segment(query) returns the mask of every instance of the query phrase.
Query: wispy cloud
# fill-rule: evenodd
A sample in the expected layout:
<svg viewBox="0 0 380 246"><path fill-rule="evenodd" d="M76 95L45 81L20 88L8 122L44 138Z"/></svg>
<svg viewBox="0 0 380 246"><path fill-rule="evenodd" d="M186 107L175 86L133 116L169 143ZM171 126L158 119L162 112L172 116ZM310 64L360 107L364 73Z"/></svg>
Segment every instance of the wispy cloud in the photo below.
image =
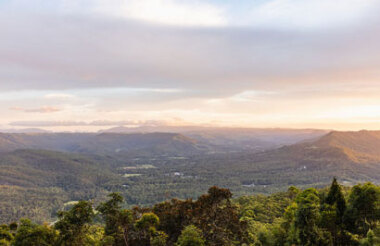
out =
<svg viewBox="0 0 380 246"><path fill-rule="evenodd" d="M43 106L39 108L29 108L15 107L11 107L10 110L16 111L20 111L28 113L53 113L58 112L63 110L61 109L56 107L48 106Z"/></svg>
<svg viewBox="0 0 380 246"><path fill-rule="evenodd" d="M44 95L44 98L49 99L71 99L75 97L74 95L61 93L52 93Z"/></svg>
<svg viewBox="0 0 380 246"><path fill-rule="evenodd" d="M123 119L135 121L151 119L162 120L179 116L188 122L223 122L234 124L289 124L293 122L311 122L322 117L325 121L333 120L335 114L352 121L356 116L363 118L363 114L350 110L345 113L339 114L344 108L369 109L361 111L370 117L374 107L379 105L380 58L378 51L380 40L380 18L376 11L380 10L380 2L373 0L364 1L358 0L291 0L240 1L226 0L185 1L179 0L19 0L0 2L0 14L3 18L0 24L0 112L3 116L0 123L15 122L24 122L26 111L30 121L57 122L61 125L78 126L96 126L92 119L108 119L113 124L127 123ZM66 123L74 119L81 123Z"/></svg>
<svg viewBox="0 0 380 246"><path fill-rule="evenodd" d="M375 16L378 10L378 2L375 0L368 0L364 1L360 0L337 0L333 1L327 0L269 0L252 6L248 23L257 27L263 27L287 29L305 29L316 28L320 29L339 28L355 25L369 16Z"/></svg>
<svg viewBox="0 0 380 246"><path fill-rule="evenodd" d="M147 120L143 121L139 120L125 120L119 121L99 120L94 121L18 121L9 123L11 126L24 127L64 127L87 126L101 126L99 127L106 126L154 126L165 125L168 123L164 121L151 120Z"/></svg>
<svg viewBox="0 0 380 246"><path fill-rule="evenodd" d="M113 16L135 19L154 23L185 26L222 26L227 24L225 17L224 9L217 5L210 4L204 1L195 0L191 1L159 0L131 0L125 1L121 4L117 4L118 1L107 0L98 5L95 9L96 12ZM104 8L105 5L109 8Z"/></svg>

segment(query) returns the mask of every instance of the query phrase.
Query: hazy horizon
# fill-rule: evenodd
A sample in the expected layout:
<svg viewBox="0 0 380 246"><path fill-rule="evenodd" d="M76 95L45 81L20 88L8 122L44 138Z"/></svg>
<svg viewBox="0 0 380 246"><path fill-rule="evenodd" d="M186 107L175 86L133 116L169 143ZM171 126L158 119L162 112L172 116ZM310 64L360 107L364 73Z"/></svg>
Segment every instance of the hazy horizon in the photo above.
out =
<svg viewBox="0 0 380 246"><path fill-rule="evenodd" d="M3 18L0 24L0 129L40 128L55 131L96 131L122 125L189 125L227 127L359 130L380 130L380 58L378 54L380 39L380 1L364 0L261 0L257 1L207 0L58 0L54 1L34 0L0 0L0 14Z"/></svg>

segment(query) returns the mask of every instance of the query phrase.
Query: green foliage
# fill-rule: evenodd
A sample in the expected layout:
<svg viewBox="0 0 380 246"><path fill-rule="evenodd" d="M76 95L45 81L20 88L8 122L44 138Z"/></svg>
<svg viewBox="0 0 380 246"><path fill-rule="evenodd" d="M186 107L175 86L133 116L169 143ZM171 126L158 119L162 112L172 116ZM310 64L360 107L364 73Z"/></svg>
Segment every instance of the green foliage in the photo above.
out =
<svg viewBox="0 0 380 246"><path fill-rule="evenodd" d="M14 237L12 233L11 234L11 230L10 226L4 225L0 225L0 245L9 245L11 241L12 241Z"/></svg>
<svg viewBox="0 0 380 246"><path fill-rule="evenodd" d="M205 245L205 241L202 236L202 231L193 225L189 225L182 230L181 234L178 239L177 244L179 246L203 246Z"/></svg>
<svg viewBox="0 0 380 246"><path fill-rule="evenodd" d="M72 207L71 211L64 212L60 212L58 216L60 220L55 224L55 228L60 232L60 236L59 240L61 245L70 246L85 245L86 235L90 227L90 223L92 222L94 215L92 204L86 201L80 201Z"/></svg>
<svg viewBox="0 0 380 246"><path fill-rule="evenodd" d="M142 230L147 230L153 227L155 227L159 224L159 220L158 216L153 213L144 213L140 219L136 221L135 226L137 229Z"/></svg>
<svg viewBox="0 0 380 246"><path fill-rule="evenodd" d="M343 194L341 186L338 183L336 178L334 178L324 202L321 206L321 217L320 226L329 232L332 238L334 245L347 245L349 241L347 238L347 233L344 229L343 222L343 218L346 211L346 200Z"/></svg>
<svg viewBox="0 0 380 246"><path fill-rule="evenodd" d="M349 197L349 204L345 218L348 230L354 233L362 234L366 233L369 229L374 228L380 219L380 187L374 185L370 183L367 183L354 186Z"/></svg>
<svg viewBox="0 0 380 246"><path fill-rule="evenodd" d="M344 214L346 210L346 201L342 192L341 186L337 183L337 179L334 177L333 181L330 188L328 195L325 202L329 205L334 206L336 210L336 224L341 224L343 219Z"/></svg>
<svg viewBox="0 0 380 246"><path fill-rule="evenodd" d="M167 245L167 239L168 237L166 233L160 231L156 231L151 237L150 242L151 246L163 246Z"/></svg>
<svg viewBox="0 0 380 246"><path fill-rule="evenodd" d="M127 233L129 229L129 225L132 221L132 212L126 209L121 209L121 203L123 202L123 198L120 194L116 193L109 194L110 199L106 202L100 204L97 209L101 214L105 223L105 236L111 237L115 244L121 244L127 240Z"/></svg>
<svg viewBox="0 0 380 246"><path fill-rule="evenodd" d="M173 200L157 204L152 207L127 209L123 208L123 197L117 193L111 193L108 200L100 203L95 213L90 202L80 201L66 211L59 212L57 222L52 226L45 224L35 224L25 218L18 223L0 225L0 245L29 246L37 245L48 246L170 246L215 246L224 245L228 246L239 245L262 246L360 246L380 245L380 220L378 213L380 199L378 186L370 183L357 185L350 189L342 189L335 178L329 188L319 190L312 188L301 191L293 187L289 188L287 192L281 192L269 196L259 195L246 196L233 199L230 190L212 186L207 193L194 200Z"/></svg>
<svg viewBox="0 0 380 246"><path fill-rule="evenodd" d="M296 199L297 205L297 209L295 223L298 230L298 235L301 245L307 246L316 245L320 245L320 240L322 236L319 230L317 225L319 218L319 210L320 202L317 190L313 188L309 188L298 195Z"/></svg>
<svg viewBox="0 0 380 246"><path fill-rule="evenodd" d="M13 244L15 246L45 246L56 245L58 238L58 232L53 229L47 225L40 225L32 223L29 219L24 219L20 221L20 222Z"/></svg>

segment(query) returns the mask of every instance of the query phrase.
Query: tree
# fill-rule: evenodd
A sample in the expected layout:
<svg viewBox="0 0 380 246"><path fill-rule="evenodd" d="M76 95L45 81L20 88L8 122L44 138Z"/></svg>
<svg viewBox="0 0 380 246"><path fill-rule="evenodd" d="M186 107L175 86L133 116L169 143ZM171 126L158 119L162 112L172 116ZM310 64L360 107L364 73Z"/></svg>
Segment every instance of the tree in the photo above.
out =
<svg viewBox="0 0 380 246"><path fill-rule="evenodd" d="M18 228L14 241L13 246L46 246L55 245L57 241L58 237L58 232L52 228L47 225L40 225L32 223L29 219L22 219Z"/></svg>
<svg viewBox="0 0 380 246"><path fill-rule="evenodd" d="M203 246L205 245L205 241L202 236L202 232L196 227L193 225L189 225L183 229L180 236L179 237L177 242L178 246Z"/></svg>
<svg viewBox="0 0 380 246"><path fill-rule="evenodd" d="M151 237L150 242L151 246L165 246L168 244L166 244L168 236L164 232L160 231L156 231Z"/></svg>
<svg viewBox="0 0 380 246"><path fill-rule="evenodd" d="M168 240L173 243L176 242L184 227L192 223L194 218L194 211L195 203L191 199L183 200L175 199L171 199L173 200L157 204L153 207L153 211L160 219L159 229L166 232L169 236Z"/></svg>
<svg viewBox="0 0 380 246"><path fill-rule="evenodd" d="M159 220L158 216L153 213L144 213L140 219L136 221L135 226L137 229L145 233L147 233L150 231L155 230L156 226L160 225L159 224Z"/></svg>
<svg viewBox="0 0 380 246"><path fill-rule="evenodd" d="M338 183L336 178L334 177L332 184L331 184L329 192L326 199L326 203L336 208L336 214L337 218L336 222L338 225L342 224L343 217L346 210L346 201L342 192L341 186Z"/></svg>
<svg viewBox="0 0 380 246"><path fill-rule="evenodd" d="M10 243L13 239L14 237L10 230L10 227L6 225L0 225L0 246L6 246L10 245Z"/></svg>
<svg viewBox="0 0 380 246"><path fill-rule="evenodd" d="M318 221L320 216L319 211L319 199L317 190L313 188L309 188L304 191L298 196L296 200L298 209L297 208L295 224L298 231L298 235L301 245L305 246L320 245L324 241L324 237L318 227Z"/></svg>
<svg viewBox="0 0 380 246"><path fill-rule="evenodd" d="M150 213L146 213L142 214L141 218L136 221L134 226L137 234L137 238L134 239L134 242L137 243L142 246L145 245L150 246L152 241L158 245L165 239L165 243L166 241L167 235L157 230L156 227L158 226L160 221L158 217L158 216L153 213L149 212Z"/></svg>
<svg viewBox="0 0 380 246"><path fill-rule="evenodd" d="M283 222L281 223L281 227L285 233L285 237L284 241L290 245L294 245L298 244L298 240L297 229L295 223L296 216L298 208L297 203L294 202L286 208L284 212L283 218ZM277 245L282 245L283 243L281 242Z"/></svg>
<svg viewBox="0 0 380 246"><path fill-rule="evenodd" d="M109 195L110 199L106 202L102 203L96 208L102 215L105 222L105 237L113 237L115 245L128 245L128 233L130 229L133 220L131 211L126 209L121 209L121 204L124 200L122 196L118 193L112 193Z"/></svg>
<svg viewBox="0 0 380 246"><path fill-rule="evenodd" d="M321 226L326 229L330 232L333 240L333 245L347 245L347 238L346 233L343 229L343 217L345 213L346 209L346 201L342 192L341 186L338 183L336 178L334 178L331 185L328 193L321 210Z"/></svg>
<svg viewBox="0 0 380 246"><path fill-rule="evenodd" d="M89 225L92 221L94 214L91 203L86 201L80 201L72 207L69 211L65 212L62 211L58 213L59 221L55 224L55 228L60 231L60 237L59 241L61 245L66 246L76 246L85 245L86 234L89 228Z"/></svg>
<svg viewBox="0 0 380 246"><path fill-rule="evenodd" d="M245 223L242 223L239 219L236 207L231 202L232 193L227 189L219 188L214 186L209 189L207 194L201 196L195 203L193 223L195 225L202 230L205 239L209 245L228 245L235 241L245 238Z"/></svg>
<svg viewBox="0 0 380 246"><path fill-rule="evenodd" d="M367 232L371 229L375 228L377 223L380 219L380 187L376 186L371 183L366 183L355 185L352 189L349 198L349 205L346 213L344 217L345 226L353 233L357 233L362 236L366 236Z"/></svg>

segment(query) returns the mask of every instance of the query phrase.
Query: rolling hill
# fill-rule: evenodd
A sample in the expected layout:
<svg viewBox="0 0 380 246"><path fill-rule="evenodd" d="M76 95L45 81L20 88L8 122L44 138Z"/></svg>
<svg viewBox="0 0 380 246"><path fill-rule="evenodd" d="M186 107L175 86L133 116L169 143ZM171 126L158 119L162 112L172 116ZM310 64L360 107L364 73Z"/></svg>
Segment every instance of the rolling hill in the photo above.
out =
<svg viewBox="0 0 380 246"><path fill-rule="evenodd" d="M277 148L286 145L294 144L299 142L316 139L328 133L328 130L306 129L292 129L270 128L266 129L252 128L210 127L184 126L143 126L138 128L126 127L117 127L101 131L104 133L143 133L162 132L179 133L195 140L199 143L211 147L216 151L240 151L244 150L261 151Z"/></svg>
<svg viewBox="0 0 380 246"><path fill-rule="evenodd" d="M342 162L347 162L361 164L380 164L380 131L370 131L348 132L343 132L333 131L316 140L283 147L263 154L265 156L280 156L285 159L291 159L295 160L304 159L338 160Z"/></svg>
<svg viewBox="0 0 380 246"><path fill-rule="evenodd" d="M20 149L39 149L68 152L101 154L110 153L124 153L140 155L145 154L153 155L180 154L187 155L201 153L209 150L208 146L200 144L195 140L177 133L132 133L128 134L114 133L103 133L99 134L85 133L62 133L22 134L0 133L0 152L8 152Z"/></svg>
<svg viewBox="0 0 380 246"><path fill-rule="evenodd" d="M310 187L325 187L335 175L345 185L352 185L359 182L369 181L380 184L380 131L341 132L334 131L320 137L277 148L258 152L252 149L240 149L240 151L209 151L221 146L203 142L179 133L110 133L90 134L54 133L44 134L0 134L0 212L0 222L15 220L25 216L29 217L36 221L51 221L55 216L55 212L71 201L86 199L97 201L112 191L118 191L124 196L129 206L138 205L150 205L173 197L184 198L195 198L213 185L229 188L238 196L254 193L270 193L282 190L289 185L295 185L303 188ZM214 138L207 135L208 140Z"/></svg>
<svg viewBox="0 0 380 246"><path fill-rule="evenodd" d="M48 151L44 150L19 150L17 151L4 154L0 154L0 220L1 222L19 219L24 216L30 217L37 221L49 220L57 210L62 208L64 203L69 201L81 199L96 199L107 194L106 188L109 183L116 182L120 177L111 171L111 167L101 160L95 161L91 158L80 155Z"/></svg>
<svg viewBox="0 0 380 246"><path fill-rule="evenodd" d="M279 183L283 182L284 178L287 174L293 176L294 174L299 175L299 179L311 185L326 182L334 176L339 177L347 182L345 184L351 184L368 180L376 183L380 183L380 131L341 132L334 131L314 141L285 146L277 149L251 155L250 157L256 167L268 172L273 172L276 177L276 172L281 173L281 178L279 175Z"/></svg>
<svg viewBox="0 0 380 246"><path fill-rule="evenodd" d="M98 133L0 133L0 152L7 152L22 149L41 149L66 152L89 153L100 154L111 153L119 153L141 155L188 155L220 152L243 151L248 150L258 152L280 147L280 146L292 144L317 138L326 133L324 130L302 130L280 129L250 129L228 128L179 128L181 127L164 128L169 132L152 132L155 128L140 128L136 129L124 128L119 127Z"/></svg>
<svg viewBox="0 0 380 246"><path fill-rule="evenodd" d="M351 160L358 163L380 163L380 131L370 131L348 132L340 132L334 131L321 138L312 145L318 147L325 147L336 148L340 150Z"/></svg>

